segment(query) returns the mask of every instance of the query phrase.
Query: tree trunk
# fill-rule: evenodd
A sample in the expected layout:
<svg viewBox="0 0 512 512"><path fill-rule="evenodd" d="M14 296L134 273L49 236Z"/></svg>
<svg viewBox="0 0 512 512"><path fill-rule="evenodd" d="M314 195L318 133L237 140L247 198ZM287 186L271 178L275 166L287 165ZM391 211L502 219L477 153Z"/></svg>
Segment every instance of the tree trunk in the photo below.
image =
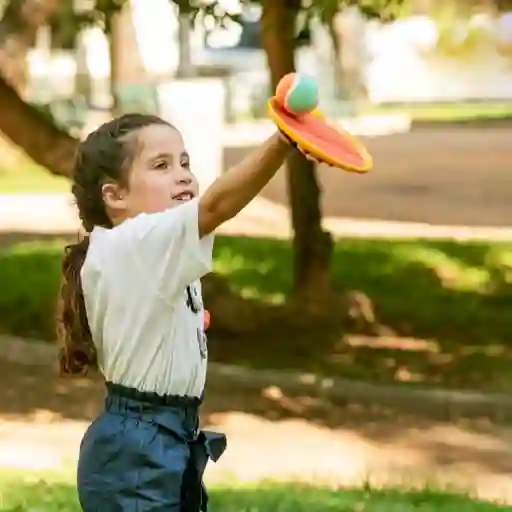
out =
<svg viewBox="0 0 512 512"><path fill-rule="evenodd" d="M320 189L316 178L315 165L298 152L294 152L287 161L287 181L290 200L292 224L294 235L293 245L294 251L294 288L297 296L315 297L319 294L323 295L329 291L329 266L332 249L332 240L330 234L322 230L321 222ZM275 88L281 77L295 70L294 56L295 46L295 23L301 0L264 0L261 24L262 40L270 70L272 86Z"/></svg>
<svg viewBox="0 0 512 512"><path fill-rule="evenodd" d="M87 48L85 42L85 30L80 30L77 35L75 53L76 68L75 79L75 94L84 98L89 105L93 102L92 87L92 81L88 63Z"/></svg>
<svg viewBox="0 0 512 512"><path fill-rule="evenodd" d="M59 0L10 0L0 21L0 69L8 83L21 92L26 84L26 56L29 49L35 43L38 29L47 22L59 6Z"/></svg>
<svg viewBox="0 0 512 512"><path fill-rule="evenodd" d="M343 99L343 69L341 60L342 54L342 34L337 31L335 25L335 17L337 13L337 10L326 14L327 18L325 21L333 47L333 57L334 55L333 64L337 91L336 92L339 99Z"/></svg>
<svg viewBox="0 0 512 512"><path fill-rule="evenodd" d="M13 88L0 76L0 131L15 144L21 147L31 159L40 165L46 167L52 174L70 176L74 157L78 141L66 132L58 128L39 111L34 107L24 102Z"/></svg>
<svg viewBox="0 0 512 512"><path fill-rule="evenodd" d="M194 66L192 60L191 36L193 28L191 17L189 13L180 9L178 20L178 35L179 57L177 72L177 76L181 78L189 78L194 76L195 74Z"/></svg>
<svg viewBox="0 0 512 512"><path fill-rule="evenodd" d="M110 72L111 90L113 101L112 115L118 115L122 113L123 108L122 87L128 85L141 85L145 83L147 79L147 74L145 66L143 62L138 43L135 25L134 24L131 0L127 0L123 4L122 8L111 16L107 32L109 39Z"/></svg>
<svg viewBox="0 0 512 512"><path fill-rule="evenodd" d="M106 25L106 32L108 44L110 69L109 77L109 81L111 101L111 116L114 117L118 116L121 112L121 103L119 85L121 70L119 64L121 59L119 54L121 50L121 46L119 40L121 36L120 31L120 14L112 14L107 16Z"/></svg>

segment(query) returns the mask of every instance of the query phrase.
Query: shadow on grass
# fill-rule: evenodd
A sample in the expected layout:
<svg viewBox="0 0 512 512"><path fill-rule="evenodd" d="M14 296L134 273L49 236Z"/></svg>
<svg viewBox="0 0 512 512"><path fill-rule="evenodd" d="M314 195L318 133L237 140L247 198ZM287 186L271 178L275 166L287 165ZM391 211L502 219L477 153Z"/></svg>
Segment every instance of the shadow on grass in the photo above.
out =
<svg viewBox="0 0 512 512"><path fill-rule="evenodd" d="M489 333L506 339L512 325L512 321L503 314L512 304L512 288L502 294L503 302L497 311L492 292L497 270L501 273L501 281L507 282L512 275L512 244L500 243L462 243L443 241L415 240L410 241L348 239L337 242L332 265L332 280L338 290L355 289L363 291L375 302L382 321L402 334L429 337L444 336L446 342L463 339L465 343L489 341ZM235 287L246 293L253 291L262 299L290 292L292 255L289 242L270 239L219 238L216 249L216 270L228 277ZM492 327L486 320L493 319Z"/></svg>
<svg viewBox="0 0 512 512"><path fill-rule="evenodd" d="M405 350L400 342L391 348L369 344L356 347L348 345L343 338L344 328L341 322L327 336L320 330L304 333L309 341L301 343L300 335L293 340L276 325L276 342L272 344L272 358L259 360L251 344L245 344L245 350L250 351L250 357L244 357L234 341L225 352L220 348L223 360L229 358L236 362L237 355L245 363L289 366L349 377L389 382L394 380L446 385L450 387L510 389L509 373L512 366L512 346L509 341L509 334L512 330L512 319L508 312L512 306L512 244L417 240L407 241L348 239L337 242L332 265L332 279L337 291L361 290L374 302L378 322L388 327L399 336L433 340L435 349L422 349L419 340L412 350ZM292 256L289 242L274 240L254 240L247 238L221 238L217 245L216 271L225 275L242 295L267 300L284 299L291 289L291 272ZM340 320L344 312L333 308L332 318Z"/></svg>
<svg viewBox="0 0 512 512"><path fill-rule="evenodd" d="M512 345L509 340L512 329L512 244L502 243L434 241L426 240L397 241L391 240L345 239L337 242L332 265L332 280L337 291L360 290L373 300L379 323L388 327L396 336L396 343L385 345L370 340L356 346L345 341L344 312L335 304L325 313L326 322L291 330L288 324L284 330L278 321L266 326L265 332L248 333L243 344L236 335L231 338L217 328L213 317L211 333L212 359L263 367L292 368L379 382L404 381L465 388L484 388L500 391L509 390L512 364ZM8 245L0 246L0 331L34 338L53 339L55 301L59 280L59 261L64 240L43 238L33 242L20 243L13 234ZM240 237L218 237L215 253L215 270L228 279L234 290L243 296L268 305L285 301L290 292L292 256L290 243L286 241ZM407 348L403 341L404 337L414 338ZM423 343L422 339L432 340L430 344Z"/></svg>
<svg viewBox="0 0 512 512"><path fill-rule="evenodd" d="M431 491L401 492L396 490L346 489L333 490L295 485L280 485L265 484L247 488L241 487L214 487L209 490L211 511L234 512L328 512L357 511L373 512L388 510L436 512L440 511L461 512L490 512L511 509L486 502L472 500L468 497ZM22 479L11 478L5 479L0 478L0 503L4 512L26 512L30 510L41 512L77 512L81 511L74 486L68 483L40 480L34 481L32 477Z"/></svg>

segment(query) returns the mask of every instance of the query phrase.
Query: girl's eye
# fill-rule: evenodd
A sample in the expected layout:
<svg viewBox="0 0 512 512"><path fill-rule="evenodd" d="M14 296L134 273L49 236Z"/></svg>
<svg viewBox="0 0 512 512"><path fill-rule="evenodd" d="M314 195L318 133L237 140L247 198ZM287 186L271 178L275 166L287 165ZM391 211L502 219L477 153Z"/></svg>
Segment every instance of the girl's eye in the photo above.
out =
<svg viewBox="0 0 512 512"><path fill-rule="evenodd" d="M158 170L166 170L169 166L167 162L165 161L162 161L155 163L154 168Z"/></svg>
<svg viewBox="0 0 512 512"><path fill-rule="evenodd" d="M181 167L186 169L190 169L190 162L187 160L183 160L185 161L182 161L180 165L181 165Z"/></svg>

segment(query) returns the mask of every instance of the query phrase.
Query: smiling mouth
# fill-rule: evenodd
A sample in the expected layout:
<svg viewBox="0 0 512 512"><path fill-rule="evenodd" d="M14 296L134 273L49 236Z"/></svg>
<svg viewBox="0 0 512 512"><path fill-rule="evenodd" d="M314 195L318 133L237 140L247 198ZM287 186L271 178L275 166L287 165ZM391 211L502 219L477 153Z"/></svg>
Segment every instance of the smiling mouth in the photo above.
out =
<svg viewBox="0 0 512 512"><path fill-rule="evenodd" d="M195 197L193 193L191 192L183 192L175 196L173 196L173 200L185 202L190 200L194 198Z"/></svg>

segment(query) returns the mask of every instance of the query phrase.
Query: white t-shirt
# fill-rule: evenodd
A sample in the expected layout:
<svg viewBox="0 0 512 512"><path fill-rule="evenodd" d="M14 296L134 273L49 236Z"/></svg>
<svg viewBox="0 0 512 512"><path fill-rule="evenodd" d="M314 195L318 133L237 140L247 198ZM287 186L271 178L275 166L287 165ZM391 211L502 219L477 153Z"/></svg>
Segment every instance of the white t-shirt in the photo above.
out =
<svg viewBox="0 0 512 512"><path fill-rule="evenodd" d="M198 230L198 198L184 204L160 213L139 215L112 229L95 228L90 236L90 244L85 262L80 272L88 320L98 355L99 367L107 381L145 391L151 391L162 395L201 396L205 382L207 361L200 282L200 278L212 270L213 233L200 240ZM199 310L195 314L187 304L189 284Z"/></svg>

